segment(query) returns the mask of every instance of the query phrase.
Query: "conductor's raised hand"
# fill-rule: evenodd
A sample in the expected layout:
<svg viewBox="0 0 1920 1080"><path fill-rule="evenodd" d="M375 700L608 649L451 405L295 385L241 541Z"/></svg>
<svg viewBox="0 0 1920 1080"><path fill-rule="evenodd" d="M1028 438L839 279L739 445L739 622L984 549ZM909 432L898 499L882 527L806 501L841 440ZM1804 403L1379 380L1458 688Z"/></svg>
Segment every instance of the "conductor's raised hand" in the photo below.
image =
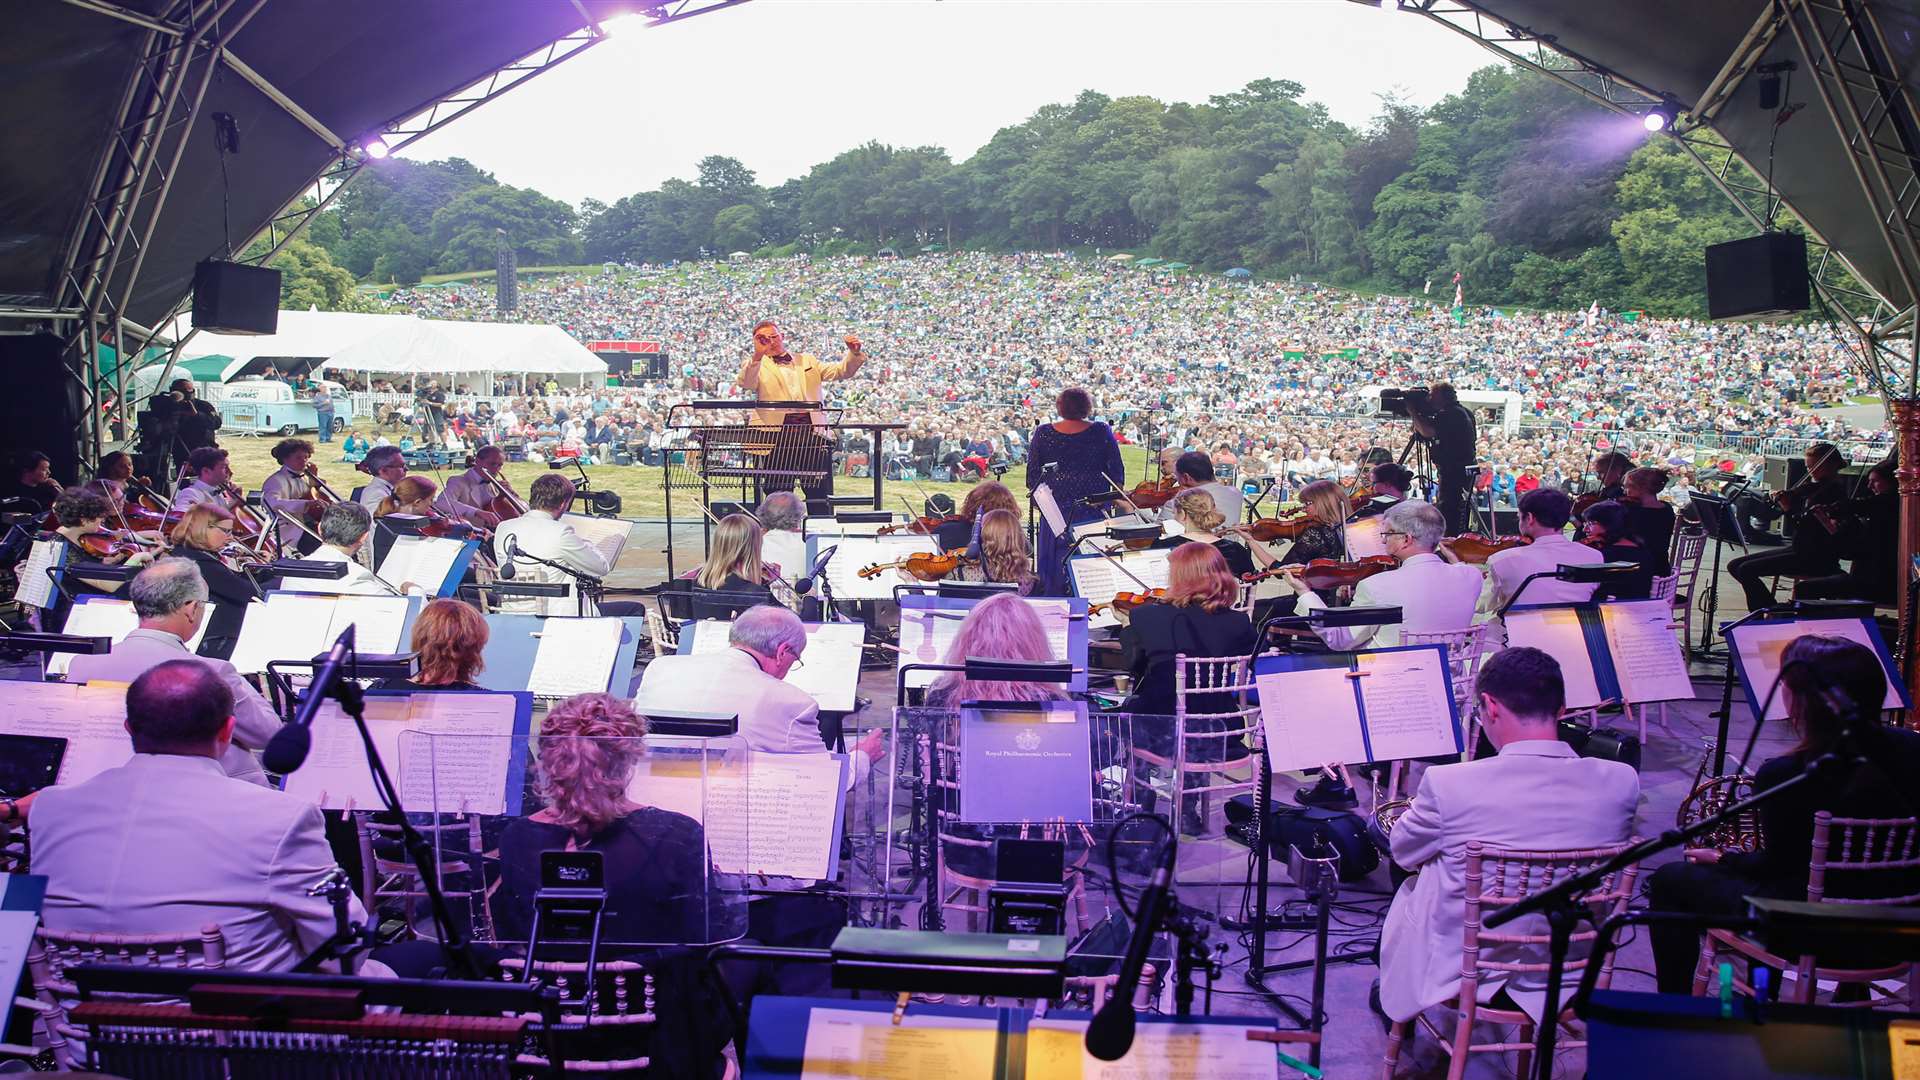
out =
<svg viewBox="0 0 1920 1080"><path fill-rule="evenodd" d="M861 340L856 335L847 335L844 339L845 346L850 353L859 354L863 352Z"/></svg>

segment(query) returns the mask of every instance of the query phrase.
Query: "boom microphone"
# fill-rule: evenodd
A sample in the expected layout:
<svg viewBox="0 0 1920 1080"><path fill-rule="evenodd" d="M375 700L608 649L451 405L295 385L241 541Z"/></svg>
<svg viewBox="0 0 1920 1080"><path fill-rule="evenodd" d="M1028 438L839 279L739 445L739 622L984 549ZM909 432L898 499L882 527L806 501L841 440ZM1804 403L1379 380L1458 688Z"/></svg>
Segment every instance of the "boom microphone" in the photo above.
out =
<svg viewBox="0 0 1920 1080"><path fill-rule="evenodd" d="M829 547L819 555L809 572L794 583L794 590L797 595L809 595L813 592L818 580L823 574L830 560L837 551L838 544Z"/></svg>
<svg viewBox="0 0 1920 1080"><path fill-rule="evenodd" d="M514 562L519 553L516 537L511 532L505 536L503 548L506 558L498 565L497 574L501 579L510 581L514 580L516 572Z"/></svg>
<svg viewBox="0 0 1920 1080"><path fill-rule="evenodd" d="M339 680L343 664L355 650L356 633L354 624L349 624L339 635L309 687L293 722L284 726L272 736L262 754L262 764L267 771L282 775L293 773L304 763L311 746L311 724L321 705Z"/></svg>

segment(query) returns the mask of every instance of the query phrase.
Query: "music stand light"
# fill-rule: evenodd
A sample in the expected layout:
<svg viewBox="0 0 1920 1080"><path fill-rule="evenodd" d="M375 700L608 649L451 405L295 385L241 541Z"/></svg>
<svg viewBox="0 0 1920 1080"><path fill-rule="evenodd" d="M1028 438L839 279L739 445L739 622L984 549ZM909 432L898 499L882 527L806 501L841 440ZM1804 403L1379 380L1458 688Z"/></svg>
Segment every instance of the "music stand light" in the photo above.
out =
<svg viewBox="0 0 1920 1080"><path fill-rule="evenodd" d="M1499 611L1497 616L1503 619L1509 610L1516 605L1528 586L1535 580L1547 578L1573 583L1599 584L1613 578L1633 573L1640 569L1640 563L1615 561L1590 564L1561 564L1553 569L1534 573L1525 578Z"/></svg>
<svg viewBox="0 0 1920 1080"><path fill-rule="evenodd" d="M257 569L266 576L320 580L341 580L347 575L348 565L344 562L309 560L277 560Z"/></svg>
<svg viewBox="0 0 1920 1080"><path fill-rule="evenodd" d="M107 654L111 651L112 639L105 636L86 636L39 632L0 631L0 650L12 650L35 653L73 653L91 655Z"/></svg>

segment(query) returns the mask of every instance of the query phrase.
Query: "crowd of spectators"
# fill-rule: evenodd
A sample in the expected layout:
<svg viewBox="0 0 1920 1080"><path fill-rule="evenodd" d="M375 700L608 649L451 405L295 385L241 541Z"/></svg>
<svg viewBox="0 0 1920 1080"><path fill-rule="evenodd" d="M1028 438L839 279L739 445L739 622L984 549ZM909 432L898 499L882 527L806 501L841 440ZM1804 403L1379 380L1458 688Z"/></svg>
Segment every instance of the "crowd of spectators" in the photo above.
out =
<svg viewBox="0 0 1920 1080"><path fill-rule="evenodd" d="M1835 440L1861 461L1882 455L1887 433L1853 425L1840 407L1870 393L1842 331L1824 324L1717 324L1602 311L1548 312L1452 311L1426 298L1367 296L1306 282L1239 282L1214 275L1153 273L1087 257L961 253L905 259L789 259L626 268L522 282L517 319L557 325L581 340L657 339L670 358L667 378L602 389L508 379L495 385L493 403L473 402L474 385L454 386L449 420L460 443L523 438L539 453L609 458L622 446L644 463L675 442L666 410L693 397L730 397L751 324L776 317L797 348L832 356L842 335L858 333L874 360L860 376L828 391L848 419L906 422L907 430L887 437L882 467L893 473L977 478L1024 458L1026 436L1062 385L1084 385L1123 441L1204 449L1228 472L1297 487L1313 479L1355 477L1370 448L1404 449L1406 425L1375 416L1368 388L1449 381L1462 390L1517 393L1521 427L1510 433L1485 412L1480 424L1483 488L1507 503L1533 486L1577 480L1594 452L1615 449L1676 469L1682 494L1694 468L1757 466L1760 452L1793 453L1813 439ZM497 320L491 284L400 290L392 301L425 318ZM847 442L847 466L868 465L865 443Z"/></svg>

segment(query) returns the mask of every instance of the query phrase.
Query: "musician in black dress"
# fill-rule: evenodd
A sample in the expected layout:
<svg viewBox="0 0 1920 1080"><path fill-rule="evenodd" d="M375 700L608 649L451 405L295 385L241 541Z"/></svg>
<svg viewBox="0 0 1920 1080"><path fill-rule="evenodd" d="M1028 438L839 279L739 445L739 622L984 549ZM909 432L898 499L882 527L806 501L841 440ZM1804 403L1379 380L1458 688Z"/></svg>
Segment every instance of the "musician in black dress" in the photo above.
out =
<svg viewBox="0 0 1920 1080"><path fill-rule="evenodd" d="M1372 465L1370 472L1370 486L1374 495L1352 514L1354 520L1376 516L1409 497L1415 478L1410 470L1396 463L1389 461Z"/></svg>
<svg viewBox="0 0 1920 1080"><path fill-rule="evenodd" d="M1662 576L1671 572L1671 545L1676 523L1674 508L1659 498L1669 479L1669 473L1663 469L1647 467L1632 469L1625 478L1623 496L1617 501L1627 510L1627 527L1638 539L1642 547L1654 556L1655 574Z"/></svg>
<svg viewBox="0 0 1920 1080"><path fill-rule="evenodd" d="M1841 555L1851 560L1847 571L1797 582L1796 597L1806 599L1839 598L1869 600L1886 607L1896 605L1900 566L1898 554L1898 506L1893 463L1885 460L1872 468L1865 479L1866 493L1830 507L1814 508L1800 528L1825 535Z"/></svg>
<svg viewBox="0 0 1920 1080"><path fill-rule="evenodd" d="M1219 533L1226 518L1218 509L1210 493L1196 489L1188 489L1171 501L1174 517L1184 531L1181 535L1166 537L1154 543L1154 548L1175 548L1187 543L1204 543L1212 545L1221 553L1230 572L1237 578L1255 573L1255 564L1247 546L1237 540L1224 537Z"/></svg>

